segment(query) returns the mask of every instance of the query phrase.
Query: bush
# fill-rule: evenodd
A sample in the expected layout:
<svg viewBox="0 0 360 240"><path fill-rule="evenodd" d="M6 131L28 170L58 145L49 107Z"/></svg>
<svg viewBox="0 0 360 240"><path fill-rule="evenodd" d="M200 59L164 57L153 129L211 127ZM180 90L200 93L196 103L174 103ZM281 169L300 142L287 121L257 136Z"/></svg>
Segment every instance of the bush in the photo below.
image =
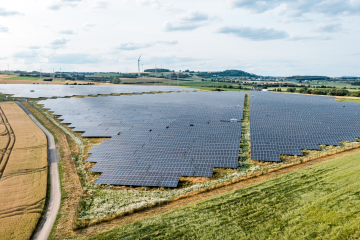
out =
<svg viewBox="0 0 360 240"><path fill-rule="evenodd" d="M121 82L121 80L119 79L114 79L113 82L115 84L120 84Z"/></svg>
<svg viewBox="0 0 360 240"><path fill-rule="evenodd" d="M287 92L295 92L296 90L297 89L293 87L291 88L287 88Z"/></svg>

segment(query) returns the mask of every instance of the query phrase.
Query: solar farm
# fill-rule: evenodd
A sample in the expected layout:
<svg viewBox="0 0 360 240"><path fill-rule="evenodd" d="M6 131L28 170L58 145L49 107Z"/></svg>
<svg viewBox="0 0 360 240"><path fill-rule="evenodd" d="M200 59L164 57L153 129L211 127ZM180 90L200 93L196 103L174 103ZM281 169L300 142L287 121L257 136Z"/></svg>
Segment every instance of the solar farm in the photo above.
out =
<svg viewBox="0 0 360 240"><path fill-rule="evenodd" d="M89 152L90 156L85 161L97 164L91 168L90 172L101 174L95 183L105 185L129 186L166 187L177 188L180 177L212 177L214 168L238 168L240 141L241 137L245 92L171 92L173 93L97 97L50 99L38 102L60 119L62 124L67 124L75 132L81 132L84 138L111 138L95 146ZM355 103L336 102L334 97L328 97L284 94L250 91L249 96L250 132L251 142L251 161L280 162L280 155L303 156L302 150L320 150L319 145L329 145L338 146L340 141L356 141L356 137L360 136L360 127L359 123L360 107ZM151 91L145 88L141 90L145 92Z"/></svg>
<svg viewBox="0 0 360 240"><path fill-rule="evenodd" d="M56 115L61 115L62 123L71 123L70 127L74 127L73 131L84 132L83 137L112 137L90 150L91 155L86 161L98 163L90 171L103 173L95 183L102 184L144 186L177 187L180 176L212 177L214 168L237 168L242 123L241 122L243 111L245 92L231 92L227 93L215 92L199 93L201 92L187 92L150 95L116 96L92 98L81 98L59 99L40 101L44 108L50 109Z"/></svg>
<svg viewBox="0 0 360 240"><path fill-rule="evenodd" d="M102 86L80 85L38 85L16 84L3 84L0 89L0 93L13 95L13 97L30 98L46 98L59 97L80 96L97 95L104 94L102 95L119 94L128 94L143 93L158 92L181 91L192 91L197 89L186 88L184 87L159 86L155 87L133 86Z"/></svg>
<svg viewBox="0 0 360 240"><path fill-rule="evenodd" d="M251 159L254 160L280 162L280 155L290 155L303 156L302 150L320 150L319 145L340 145L339 141L349 141L356 142L355 138L360 137L360 105L353 102L337 102L334 97L311 96L305 95L275 93L257 92L249 92L250 116L251 148Z"/></svg>
<svg viewBox="0 0 360 240"><path fill-rule="evenodd" d="M299 165L303 166L318 159L359 148L360 128L359 124L360 110L359 104L352 102L339 102L335 97L331 97L251 91L246 92L234 91L199 91L195 89L166 87L144 87L134 88L126 86L112 89L95 86L66 86L63 93L52 86L41 85L33 92L27 91L17 86L16 90L9 88L6 92L14 94L18 97L27 97L29 102L22 102L41 116L42 121L50 121L46 126L64 134L57 137L69 148L67 172L73 165L75 170L71 180L79 178L82 193L72 194L72 181L64 182L69 191L61 214L72 218L61 218L58 225L62 236L67 236L63 229L73 229L83 228L117 218L123 217L142 210L163 205L187 197L206 192L213 196L240 183L279 171L284 168ZM254 199L244 196L244 201L254 202ZM35 99L43 96L46 92L49 99Z"/></svg>

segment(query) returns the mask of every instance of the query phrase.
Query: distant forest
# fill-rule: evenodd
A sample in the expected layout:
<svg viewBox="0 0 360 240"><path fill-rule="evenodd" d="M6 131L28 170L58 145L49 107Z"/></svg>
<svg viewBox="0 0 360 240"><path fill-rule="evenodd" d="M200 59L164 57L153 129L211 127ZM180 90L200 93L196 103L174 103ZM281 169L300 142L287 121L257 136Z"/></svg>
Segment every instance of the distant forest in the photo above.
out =
<svg viewBox="0 0 360 240"><path fill-rule="evenodd" d="M201 72L197 73L197 76L205 78L222 77L258 77L257 75L245 72L246 71L236 70L225 70L227 71L217 72Z"/></svg>
<svg viewBox="0 0 360 240"><path fill-rule="evenodd" d="M156 70L156 72L169 72L171 71L168 69L156 68L158 69L148 69L144 70L144 72L155 72L155 71Z"/></svg>

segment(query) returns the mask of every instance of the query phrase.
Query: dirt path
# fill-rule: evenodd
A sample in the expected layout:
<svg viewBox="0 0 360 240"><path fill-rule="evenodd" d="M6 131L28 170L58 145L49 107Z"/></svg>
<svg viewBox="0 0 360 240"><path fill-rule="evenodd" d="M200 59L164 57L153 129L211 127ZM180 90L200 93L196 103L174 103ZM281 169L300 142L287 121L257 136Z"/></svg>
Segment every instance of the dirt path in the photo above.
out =
<svg viewBox="0 0 360 240"><path fill-rule="evenodd" d="M235 190L247 187L266 180L277 177L281 175L289 173L295 171L324 162L337 158L355 153L360 152L359 148L351 150L343 152L330 156L322 157L315 160L310 161L300 164L291 166L287 168L280 169L276 171L257 177L233 184L220 188L207 192L202 193L186 198L175 201L168 204L156 207L126 216L107 222L76 231L72 235L77 238L89 237L97 233L112 229L124 225L129 224L135 221L150 217L170 211L179 207L181 207L204 200L215 196L229 192Z"/></svg>
<svg viewBox="0 0 360 240"><path fill-rule="evenodd" d="M50 196L49 203L47 208L45 217L42 222L34 238L36 240L46 240L50 233L55 221L60 207L61 197L60 181L59 176L58 164L59 160L59 156L55 145L55 141L53 136L45 127L40 124L31 113L31 112L26 109L20 102L16 102L25 112L31 119L44 133L47 137L48 145L47 144L48 150L48 162L50 166Z"/></svg>

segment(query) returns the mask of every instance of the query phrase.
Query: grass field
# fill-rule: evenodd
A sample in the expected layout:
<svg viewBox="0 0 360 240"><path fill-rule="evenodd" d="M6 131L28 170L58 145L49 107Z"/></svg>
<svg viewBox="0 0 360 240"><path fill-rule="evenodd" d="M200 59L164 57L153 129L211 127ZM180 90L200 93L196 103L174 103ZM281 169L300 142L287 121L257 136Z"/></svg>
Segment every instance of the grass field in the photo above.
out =
<svg viewBox="0 0 360 240"><path fill-rule="evenodd" d="M36 81L40 79L36 77L35 77L16 77L12 78L8 78L7 80L23 80Z"/></svg>
<svg viewBox="0 0 360 240"><path fill-rule="evenodd" d="M91 239L359 239L360 235L360 166L359 162L360 152L320 164L245 188L163 214L158 216L133 223L92 237Z"/></svg>
<svg viewBox="0 0 360 240"><path fill-rule="evenodd" d="M360 99L341 99L342 102L355 102L360 104Z"/></svg>
<svg viewBox="0 0 360 240"><path fill-rule="evenodd" d="M15 143L0 180L0 239L29 239L33 233L43 210L46 196L47 178L47 140L44 134L17 104L10 102L5 103L0 103L0 106L4 113L15 135Z"/></svg>

